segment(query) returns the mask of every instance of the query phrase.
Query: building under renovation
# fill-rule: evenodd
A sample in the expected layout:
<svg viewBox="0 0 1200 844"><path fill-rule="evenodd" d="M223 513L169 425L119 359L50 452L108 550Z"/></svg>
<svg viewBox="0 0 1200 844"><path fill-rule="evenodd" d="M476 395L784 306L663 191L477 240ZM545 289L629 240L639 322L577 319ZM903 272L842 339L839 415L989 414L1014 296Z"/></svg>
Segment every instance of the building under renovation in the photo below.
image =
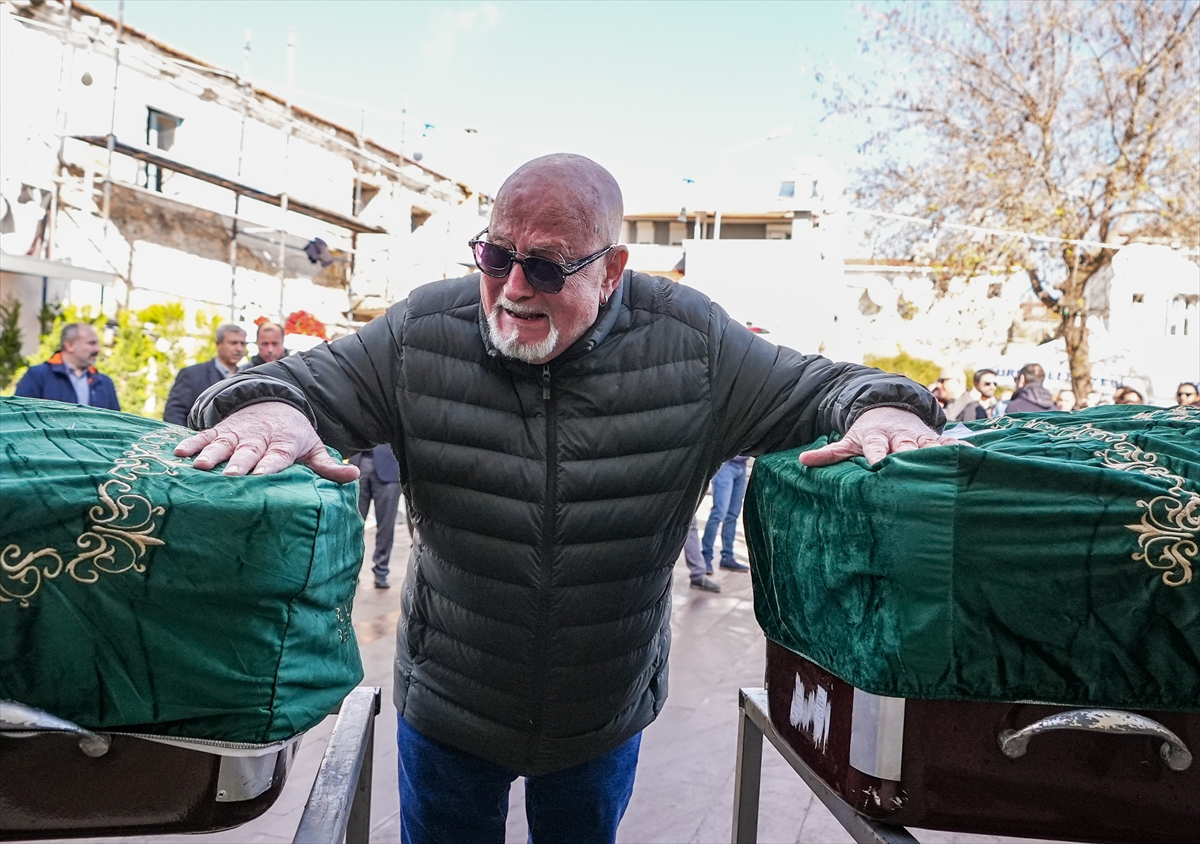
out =
<svg viewBox="0 0 1200 844"><path fill-rule="evenodd" d="M76 2L5 0L0 5L0 193L1 298L21 302L26 355L36 349L41 306L67 302L114 314L119 307L137 310L159 302L182 302L190 326L197 315L251 325L259 316L278 321L301 309L317 317L335 337L377 314L417 284L462 273L456 259L470 260L465 245L489 199L401 154L290 103L286 96L256 88L241 74L206 63Z"/></svg>

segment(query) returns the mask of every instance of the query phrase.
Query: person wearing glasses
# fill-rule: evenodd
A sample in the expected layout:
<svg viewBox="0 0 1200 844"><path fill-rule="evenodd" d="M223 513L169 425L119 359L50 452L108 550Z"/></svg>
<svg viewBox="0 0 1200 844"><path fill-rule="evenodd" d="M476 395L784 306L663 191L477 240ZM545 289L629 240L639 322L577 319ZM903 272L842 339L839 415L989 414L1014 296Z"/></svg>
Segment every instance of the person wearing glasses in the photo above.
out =
<svg viewBox="0 0 1200 844"><path fill-rule="evenodd" d="M1175 395L1178 406L1200 406L1200 391L1195 383L1189 382L1183 382L1178 385L1177 390Z"/></svg>
<svg viewBox="0 0 1200 844"><path fill-rule="evenodd" d="M947 416L956 421L971 421L990 418L994 415L998 404L996 399L997 379L996 371L989 369L979 369L973 375L973 390L966 394L969 398L960 405L952 405L947 410Z"/></svg>
<svg viewBox="0 0 1200 844"><path fill-rule="evenodd" d="M506 180L495 198L488 227L468 243L480 273L427 284L352 335L258 368L208 390L190 417L200 431L175 449L202 470L225 464L224 475L278 472L295 461L336 482L354 481L358 471L325 451L355 452L388 442L399 461L401 481L417 530L402 600L395 665L402 841L503 841L510 784L524 776L531 841L612 841L632 792L642 730L656 718L666 699L672 571L707 483L724 461L738 454L757 455L804 444L830 432L843 437L800 458L810 466L942 444L943 412L926 389L905 378L772 345L692 288L625 269L629 250L617 242L623 218L621 191L608 171L583 156L560 154L529 161Z"/></svg>

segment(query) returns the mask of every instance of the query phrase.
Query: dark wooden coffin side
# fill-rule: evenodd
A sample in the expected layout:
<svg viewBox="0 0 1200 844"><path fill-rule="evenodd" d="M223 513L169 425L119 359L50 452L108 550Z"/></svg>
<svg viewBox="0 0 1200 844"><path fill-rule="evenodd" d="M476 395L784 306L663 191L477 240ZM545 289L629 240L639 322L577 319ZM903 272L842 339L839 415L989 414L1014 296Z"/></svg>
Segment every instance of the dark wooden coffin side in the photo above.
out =
<svg viewBox="0 0 1200 844"><path fill-rule="evenodd" d="M1086 841L1098 844L1195 844L1200 838L1200 760L1182 771L1172 771L1159 755L1161 738L1058 730L1032 738L1024 755L1011 760L1001 752L999 738L1003 731L1020 729L1069 707L1040 704L905 700L902 762L899 782L869 776L849 765L853 688L805 658L767 640L767 683L770 715L774 727L829 786L860 813L886 823L970 833ZM1200 715L1192 713L1138 711L1174 732L1195 755L1200 757ZM828 726L815 737L809 706L796 703L798 682L805 690L828 699Z"/></svg>
<svg viewBox="0 0 1200 844"><path fill-rule="evenodd" d="M0 736L0 839L7 840L209 832L236 827L268 811L283 788L288 768L288 751L278 753L270 787L261 794L245 801L217 802L220 755L114 734L108 752L94 759L81 752L77 735L50 732L22 738Z"/></svg>

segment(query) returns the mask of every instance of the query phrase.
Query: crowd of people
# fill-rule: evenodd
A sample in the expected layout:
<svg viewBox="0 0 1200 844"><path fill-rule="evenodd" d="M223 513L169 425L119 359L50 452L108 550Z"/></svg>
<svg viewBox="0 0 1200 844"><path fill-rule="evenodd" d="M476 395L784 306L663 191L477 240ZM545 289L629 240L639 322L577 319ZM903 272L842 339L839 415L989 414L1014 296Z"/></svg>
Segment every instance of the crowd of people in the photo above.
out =
<svg viewBox="0 0 1200 844"><path fill-rule="evenodd" d="M1090 393L1085 402L1080 402L1072 390L1064 389L1052 394L1045 385L1046 372L1040 364L1030 363L1023 366L1014 376L1014 389L1002 394L997 371L986 368L973 372L971 389L960 393L955 387L958 375L946 371L929 388L944 408L948 421L972 421L1020 412L1070 411L1104 405L1147 405L1146 395L1134 386L1120 385L1111 396L1097 392ZM1177 406L1199 406L1197 384L1183 381L1176 389L1174 398Z"/></svg>

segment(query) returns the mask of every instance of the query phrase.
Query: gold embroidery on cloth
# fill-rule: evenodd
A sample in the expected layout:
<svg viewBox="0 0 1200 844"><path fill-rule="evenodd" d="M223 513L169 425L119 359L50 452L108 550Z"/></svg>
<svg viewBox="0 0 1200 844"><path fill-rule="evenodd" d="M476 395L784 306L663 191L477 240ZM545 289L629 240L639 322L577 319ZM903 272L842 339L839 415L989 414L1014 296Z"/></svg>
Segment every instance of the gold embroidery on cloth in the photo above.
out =
<svg viewBox="0 0 1200 844"><path fill-rule="evenodd" d="M145 572L144 558L151 546L165 545L164 541L152 535L159 526L155 518L164 514L164 507L154 505L144 496L134 492L130 482L144 475L177 475L177 468L186 465L168 453L181 438L173 431L156 431L140 437L114 464L108 474L114 477L97 485L99 502L88 509L89 528L75 540L80 552L67 561L56 548L46 548L25 553L15 544L7 545L0 554L0 602L18 601L21 607L28 607L44 581L55 579L64 572L79 583L89 584L97 582L102 574L115 575L130 571Z"/></svg>
<svg viewBox="0 0 1200 844"><path fill-rule="evenodd" d="M1193 570L1200 547L1200 495L1184 490L1184 479L1158 464L1159 455L1140 449L1124 435L1096 429L1090 422L1067 429L1042 420L1018 420L1002 416L988 421L984 426L994 429L1023 428L1037 430L1054 439L1082 442L1092 439L1111 444L1111 448L1092 452L1106 469L1129 471L1172 482L1167 494L1135 502L1145 512L1139 522L1124 526L1138 535L1138 551L1131 555L1132 559L1162 573L1162 583L1173 588L1193 581ZM1144 421L1198 421L1200 416L1189 408L1178 407L1139 413L1131 418Z"/></svg>

